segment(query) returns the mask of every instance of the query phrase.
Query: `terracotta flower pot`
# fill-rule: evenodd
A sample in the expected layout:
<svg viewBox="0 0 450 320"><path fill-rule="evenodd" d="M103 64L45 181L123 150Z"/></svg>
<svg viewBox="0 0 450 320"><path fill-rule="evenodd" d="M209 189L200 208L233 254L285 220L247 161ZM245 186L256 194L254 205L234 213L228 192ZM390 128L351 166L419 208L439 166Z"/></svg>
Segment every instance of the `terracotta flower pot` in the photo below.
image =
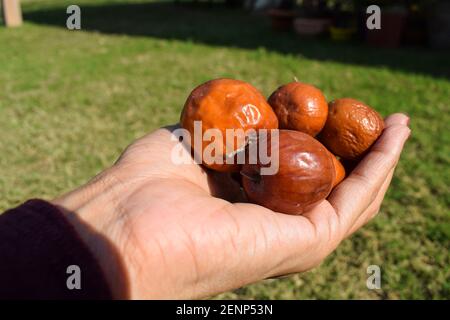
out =
<svg viewBox="0 0 450 320"><path fill-rule="evenodd" d="M402 42L408 45L414 45L416 46L425 44L427 39L427 31L425 27L427 23L425 15L421 15L410 13L407 18L404 29L403 38Z"/></svg>
<svg viewBox="0 0 450 320"><path fill-rule="evenodd" d="M315 36L323 34L328 31L331 24L331 20L324 18L296 18L293 24L295 32L300 35L309 36Z"/></svg>
<svg viewBox="0 0 450 320"><path fill-rule="evenodd" d="M439 1L431 11L428 20L428 33L429 37L430 45L435 48L450 48L450 3L445 1Z"/></svg>
<svg viewBox="0 0 450 320"><path fill-rule="evenodd" d="M272 9L270 10L269 10L268 14L271 18L271 23L273 30L278 31L288 31L292 29L292 27L293 21L296 15L295 11L291 10L276 9Z"/></svg>
<svg viewBox="0 0 450 320"><path fill-rule="evenodd" d="M381 29L367 30L366 35L366 40L369 45L380 47L398 47L400 44L403 32L407 17L407 10L397 10L381 9Z"/></svg>

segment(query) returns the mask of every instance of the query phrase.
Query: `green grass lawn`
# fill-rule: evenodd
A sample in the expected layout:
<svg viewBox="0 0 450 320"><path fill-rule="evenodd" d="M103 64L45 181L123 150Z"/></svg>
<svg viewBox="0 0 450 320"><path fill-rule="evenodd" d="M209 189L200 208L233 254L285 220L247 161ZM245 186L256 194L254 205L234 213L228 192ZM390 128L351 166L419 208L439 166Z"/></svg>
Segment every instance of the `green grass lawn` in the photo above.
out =
<svg viewBox="0 0 450 320"><path fill-rule="evenodd" d="M450 149L449 125L450 121L450 52L413 48L394 50L369 48L359 44L335 44L325 40L303 40L291 34L273 34L265 17L225 8L220 5L178 5L139 1L77 0L82 9L82 31L68 31L65 27L67 0L23 1L25 26L14 29L0 28L0 161L0 211L33 197L51 198L79 185L112 163L132 140L160 126L176 122L185 99L193 87L211 78L232 77L250 82L267 95L279 85L297 79L319 86L329 99L352 96L372 105L383 115L399 111L408 113L411 118L412 133L379 216L365 228L346 241L318 269L283 279L265 281L221 295L217 298L276 298L299 299L332 298L395 299L450 298L450 221L449 217ZM382 272L382 290L366 289L366 266L380 264Z"/></svg>

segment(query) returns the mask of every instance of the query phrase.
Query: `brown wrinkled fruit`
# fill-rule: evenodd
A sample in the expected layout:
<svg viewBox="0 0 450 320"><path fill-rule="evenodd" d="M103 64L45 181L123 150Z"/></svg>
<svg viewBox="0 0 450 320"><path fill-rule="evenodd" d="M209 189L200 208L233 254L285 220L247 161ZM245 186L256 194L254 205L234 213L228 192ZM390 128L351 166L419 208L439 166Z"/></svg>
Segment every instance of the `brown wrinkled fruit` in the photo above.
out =
<svg viewBox="0 0 450 320"><path fill-rule="evenodd" d="M357 159L365 153L380 135L384 127L384 122L381 116L374 110L360 101L349 98L342 98L330 102L329 107L329 114L325 125L319 136L320 141L334 154L345 159Z"/></svg>
<svg viewBox="0 0 450 320"><path fill-rule="evenodd" d="M351 173L356 167L359 163L360 162L359 159L353 160L340 159L341 164L342 164L345 169L346 174L347 176L351 174Z"/></svg>
<svg viewBox="0 0 450 320"><path fill-rule="evenodd" d="M330 155L333 161L333 163L335 171L335 178L332 187L333 188L337 185L344 179L346 174L345 169L342 163L337 159L335 155L333 155L330 151Z"/></svg>
<svg viewBox="0 0 450 320"><path fill-rule="evenodd" d="M214 128L219 130L223 137L222 141L218 141L218 147L219 157L223 159L224 164L210 163L202 162L205 166L211 169L219 171L239 171L241 165L225 164L226 157L233 157L236 151L244 149L246 142L236 138L232 141L226 142L226 129L243 129L244 131L250 129L274 129L278 128L278 121L274 112L261 93L251 85L243 81L228 79L216 79L207 82L195 88L189 96L184 106L180 120L181 126L189 131L191 135L191 146L194 146L194 121L202 121L202 137L206 130ZM202 152L211 142L202 140Z"/></svg>
<svg viewBox="0 0 450 320"><path fill-rule="evenodd" d="M314 86L298 82L292 82L280 87L269 97L268 101L274 110L278 118L280 129L287 129L300 131L308 134L314 136L320 132L325 124L328 112L328 105L325 97L321 91Z"/></svg>
<svg viewBox="0 0 450 320"><path fill-rule="evenodd" d="M318 141L305 133L289 130L279 130L279 140L277 145L279 149L279 168L277 173L273 175L261 175L261 167L270 165L263 165L259 162L255 164L244 164L241 171L243 187L249 201L258 204L275 211L290 214L300 214L327 197L332 188L335 171L332 159L327 149ZM270 139L270 134L267 141L268 155L272 154Z"/></svg>

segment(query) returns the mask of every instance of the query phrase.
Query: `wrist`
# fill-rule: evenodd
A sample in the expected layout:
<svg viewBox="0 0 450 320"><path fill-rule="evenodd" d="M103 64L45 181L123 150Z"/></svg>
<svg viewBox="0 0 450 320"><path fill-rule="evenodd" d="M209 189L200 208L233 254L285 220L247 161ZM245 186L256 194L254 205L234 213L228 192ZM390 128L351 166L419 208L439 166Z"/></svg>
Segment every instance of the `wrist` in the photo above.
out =
<svg viewBox="0 0 450 320"><path fill-rule="evenodd" d="M85 185L51 201L54 205L58 206L79 235L84 243L87 245L102 269L105 278L112 292L114 298L124 298L128 296L126 285L128 276L124 266L121 248L120 229L117 206L124 194L124 189L122 184L116 177L116 169L113 167L106 170L97 176Z"/></svg>

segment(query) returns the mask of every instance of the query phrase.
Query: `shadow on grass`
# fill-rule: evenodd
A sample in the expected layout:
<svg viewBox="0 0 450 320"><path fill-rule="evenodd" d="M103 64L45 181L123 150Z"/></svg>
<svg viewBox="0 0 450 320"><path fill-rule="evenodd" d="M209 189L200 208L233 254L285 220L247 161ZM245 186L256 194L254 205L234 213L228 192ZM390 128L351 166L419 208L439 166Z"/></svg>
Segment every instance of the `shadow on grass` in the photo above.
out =
<svg viewBox="0 0 450 320"><path fill-rule="evenodd" d="M450 55L448 51L434 51L427 49L412 48L398 49L384 49L368 47L362 44L350 43L334 43L329 40L303 39L291 33L277 33L272 31L267 17L249 13L239 9L229 9L222 4L190 3L178 4L167 2L149 2L151 3L98 5L82 6L82 29L86 31L96 31L109 34L124 34L132 36L146 36L165 39L187 40L204 44L252 49L261 47L271 51L304 56L311 59L377 67L386 67L391 69L440 77L450 78ZM25 11L24 16L26 20L40 24L53 25L66 28L66 6Z"/></svg>

